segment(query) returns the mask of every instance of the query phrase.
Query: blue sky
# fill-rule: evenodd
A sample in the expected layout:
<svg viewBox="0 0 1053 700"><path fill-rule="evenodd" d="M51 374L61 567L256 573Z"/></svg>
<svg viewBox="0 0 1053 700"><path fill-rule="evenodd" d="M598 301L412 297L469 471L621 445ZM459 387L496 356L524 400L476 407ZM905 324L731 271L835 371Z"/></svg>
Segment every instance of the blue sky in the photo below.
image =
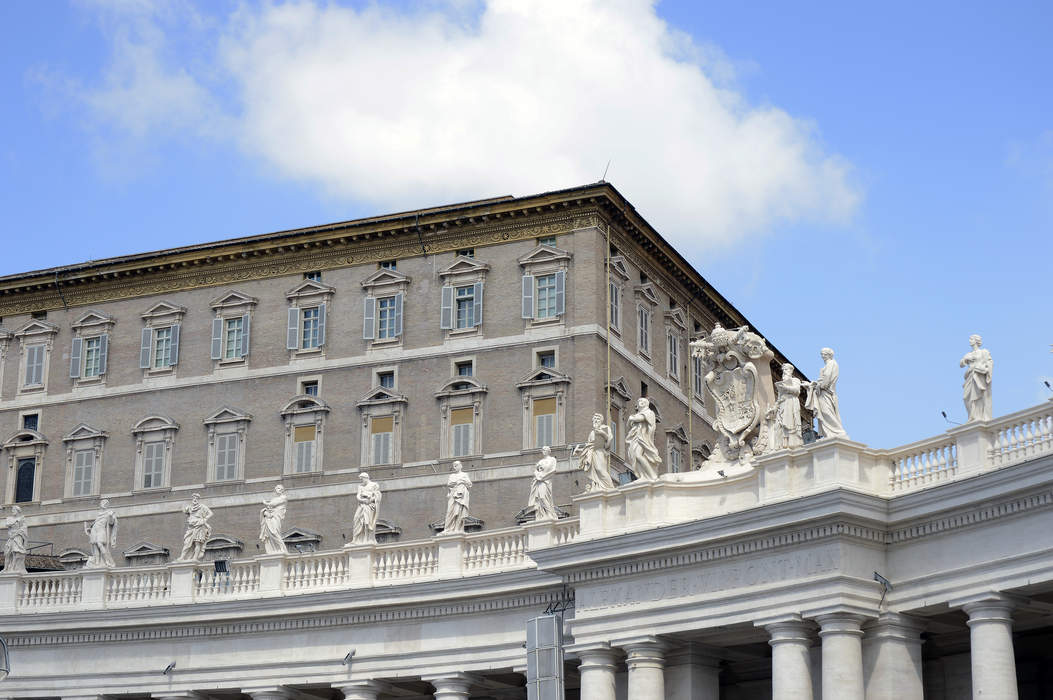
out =
<svg viewBox="0 0 1053 700"><path fill-rule="evenodd" d="M609 178L772 341L810 376L820 368L819 347L832 346L841 365L842 415L851 437L881 448L899 445L946 429L940 410L964 421L959 361L973 332L981 333L995 358L995 413L1001 415L1045 400L1051 370L1050 329L1053 203L1053 7L1048 3L832 3L565 2L279 3L84 2L0 3L0 20L8 30L0 56L3 90L0 203L5 213L0 274L499 194L524 194L597 180L611 158Z"/></svg>

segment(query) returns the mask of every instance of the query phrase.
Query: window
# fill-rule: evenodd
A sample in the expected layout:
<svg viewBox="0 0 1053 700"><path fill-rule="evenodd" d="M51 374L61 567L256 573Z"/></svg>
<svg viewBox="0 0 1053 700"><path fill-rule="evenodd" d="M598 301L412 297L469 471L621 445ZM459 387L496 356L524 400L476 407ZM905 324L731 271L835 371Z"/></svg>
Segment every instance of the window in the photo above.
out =
<svg viewBox="0 0 1053 700"><path fill-rule="evenodd" d="M169 327L167 328L159 328L154 331L152 359L152 368L160 368L172 366L172 351L173 329Z"/></svg>
<svg viewBox="0 0 1053 700"><path fill-rule="evenodd" d="M456 251L456 255L462 257L473 259L475 258L475 248L467 248L465 249L459 249Z"/></svg>
<svg viewBox="0 0 1053 700"><path fill-rule="evenodd" d="M465 361L457 362L455 366L456 376L467 377L473 376L473 362L469 360L470 361Z"/></svg>
<svg viewBox="0 0 1053 700"><path fill-rule="evenodd" d="M455 457L466 456L474 453L474 411L472 407L453 409L450 416L451 432L451 443L450 454Z"/></svg>
<svg viewBox="0 0 1053 700"><path fill-rule="evenodd" d="M282 408L281 412L285 426L285 447L283 473L292 474L323 471L324 450L323 445L325 421L330 408L317 397L300 395L293 398Z"/></svg>
<svg viewBox="0 0 1053 700"><path fill-rule="evenodd" d="M41 478L43 469L37 467L43 465L48 443L39 433L23 429L16 432L0 444L0 448L3 452L7 475L5 493L6 502L26 503L38 500L41 488ZM67 463L71 461L72 453L68 451Z"/></svg>
<svg viewBox="0 0 1053 700"><path fill-rule="evenodd" d="M45 344L35 344L33 345L28 345L25 350L25 371L24 375L25 379L23 386L28 387L35 387L43 385L43 381L45 348Z"/></svg>
<svg viewBox="0 0 1053 700"><path fill-rule="evenodd" d="M164 485L165 459L165 443L161 441L144 442L143 452L142 488L147 489L160 487Z"/></svg>
<svg viewBox="0 0 1053 700"><path fill-rule="evenodd" d="M294 472L299 473L309 472L314 470L315 443L317 435L316 427L313 425L295 426L293 438L295 451L294 466Z"/></svg>
<svg viewBox="0 0 1053 700"><path fill-rule="evenodd" d="M388 464L392 463L392 449L394 426L394 420L392 416L372 417L370 429L371 437L371 465L377 465Z"/></svg>
<svg viewBox="0 0 1053 700"><path fill-rule="evenodd" d="M536 276L536 290L537 295L536 310L536 318L551 318L556 316L556 274Z"/></svg>
<svg viewBox="0 0 1053 700"><path fill-rule="evenodd" d="M667 334L667 347L668 345L667 361L668 365L667 369L669 376L675 379L679 380L679 349L680 341L679 336L671 332Z"/></svg>
<svg viewBox="0 0 1053 700"><path fill-rule="evenodd" d="M650 348L650 331L651 313L649 309L642 306L638 307L638 347L641 353L649 354Z"/></svg>
<svg viewBox="0 0 1053 700"><path fill-rule="evenodd" d="M212 320L211 359L223 364L241 361L249 355L251 312L259 300L239 292L230 291L213 300L210 305L216 315Z"/></svg>
<svg viewBox="0 0 1053 700"><path fill-rule="evenodd" d="M71 326L73 336L71 344L69 377L74 380L74 386L97 383L102 381L107 371L107 361L109 334L115 322L114 317L99 311L88 311L77 319Z"/></svg>
<svg viewBox="0 0 1053 700"><path fill-rule="evenodd" d="M300 394L311 396L319 396L319 382L316 380L309 380L307 381L301 381Z"/></svg>
<svg viewBox="0 0 1053 700"><path fill-rule="evenodd" d="M94 450L88 449L74 451L73 464L73 474L71 492L73 497L92 495L94 480L95 455Z"/></svg>
<svg viewBox="0 0 1053 700"><path fill-rule="evenodd" d="M616 454L621 454L621 444L619 440L619 434L621 422L621 412L619 408L615 406L611 406L610 413L610 422L609 426L611 430L611 434L610 451Z"/></svg>
<svg viewBox="0 0 1053 700"><path fill-rule="evenodd" d="M36 458L23 458L18 460L17 464L15 494L15 503L21 503L34 501L36 462Z"/></svg>
<svg viewBox="0 0 1053 700"><path fill-rule="evenodd" d="M404 294L400 292L394 295L381 297L367 296L364 301L363 334L364 339L379 341L394 341L402 335L403 327L403 304Z"/></svg>
<svg viewBox="0 0 1053 700"><path fill-rule="evenodd" d="M612 328L619 329L621 325L620 306L620 287L616 282L612 281L609 285L610 304L609 311L609 323Z"/></svg>
<svg viewBox="0 0 1053 700"><path fill-rule="evenodd" d="M238 446L240 437L238 433L224 433L216 436L215 472L213 480L220 481L233 480L238 478Z"/></svg>
<svg viewBox="0 0 1053 700"><path fill-rule="evenodd" d="M309 307L301 310L300 335L300 343L299 347L302 349L312 349L320 347L321 343L321 307Z"/></svg>
<svg viewBox="0 0 1053 700"><path fill-rule="evenodd" d="M387 260L385 261L381 261L378 265L378 269L389 270L397 270L397 264L396 260Z"/></svg>
<svg viewBox="0 0 1053 700"><path fill-rule="evenodd" d="M474 316L475 304L474 285L457 287L456 288L455 328L460 329L470 328L474 326Z"/></svg>
<svg viewBox="0 0 1053 700"><path fill-rule="evenodd" d="M290 302L287 318L287 339L286 348L291 351L305 353L317 353L326 345L327 331L328 303L333 293L333 288L318 281L304 280L286 295Z"/></svg>
<svg viewBox="0 0 1053 700"><path fill-rule="evenodd" d="M555 247L557 243L557 236L545 236L543 237L538 237L536 240L538 245L545 245Z"/></svg>
<svg viewBox="0 0 1053 700"><path fill-rule="evenodd" d="M556 412L556 398L545 398L543 399L534 399L533 404L534 430L534 447L540 447L553 444Z"/></svg>
<svg viewBox="0 0 1053 700"><path fill-rule="evenodd" d="M37 431L39 428L39 413L30 413L22 416L22 429Z"/></svg>
<svg viewBox="0 0 1053 700"><path fill-rule="evenodd" d="M43 320L47 318L47 310L37 311L31 312L31 318L37 320Z"/></svg>
<svg viewBox="0 0 1053 700"><path fill-rule="evenodd" d="M703 382L702 361L702 357L692 357L693 377L693 387L694 395L699 398L703 398Z"/></svg>
<svg viewBox="0 0 1053 700"><path fill-rule="evenodd" d="M242 317L224 319L223 354L223 359L235 359L244 355L243 348L245 324Z"/></svg>
<svg viewBox="0 0 1053 700"><path fill-rule="evenodd" d="M148 370L147 374L170 370L178 364L181 320L187 309L165 302L160 302L142 315L146 325L142 330L142 337L140 353L140 368Z"/></svg>
<svg viewBox="0 0 1053 700"><path fill-rule="evenodd" d="M556 368L556 354L554 350L547 350L537 352L537 364L539 367L552 368Z"/></svg>
<svg viewBox="0 0 1053 700"><path fill-rule="evenodd" d="M466 330L480 326L482 322L482 303L483 285L481 281L473 284L456 286L449 285L442 287L442 293L440 313L440 327L444 329L457 330Z"/></svg>
<svg viewBox="0 0 1053 700"><path fill-rule="evenodd" d="M670 471L673 473L677 473L681 472L682 456L680 449L674 447L669 450Z"/></svg>
<svg viewBox="0 0 1053 700"><path fill-rule="evenodd" d="M647 383L641 380L640 387L640 397L647 397L649 388Z"/></svg>
<svg viewBox="0 0 1053 700"><path fill-rule="evenodd" d="M376 337L380 340L390 339L396 337L396 325L397 317L396 300L396 296L377 299L377 332Z"/></svg>
<svg viewBox="0 0 1053 700"><path fill-rule="evenodd" d="M303 279L317 282L321 282L322 274L320 270L316 270L303 273Z"/></svg>
<svg viewBox="0 0 1053 700"><path fill-rule="evenodd" d="M87 378L100 376L102 367L101 361L102 355L102 337L98 336L83 339L83 350L84 356L82 377Z"/></svg>
<svg viewBox="0 0 1053 700"><path fill-rule="evenodd" d="M566 273L572 257L570 253L545 245L540 246L517 260L524 271L522 279L522 318L538 322L550 322L562 316L565 310Z"/></svg>
<svg viewBox="0 0 1053 700"><path fill-rule="evenodd" d="M377 384L381 387L390 389L394 389L395 385L395 375L394 371L385 371L377 373Z"/></svg>

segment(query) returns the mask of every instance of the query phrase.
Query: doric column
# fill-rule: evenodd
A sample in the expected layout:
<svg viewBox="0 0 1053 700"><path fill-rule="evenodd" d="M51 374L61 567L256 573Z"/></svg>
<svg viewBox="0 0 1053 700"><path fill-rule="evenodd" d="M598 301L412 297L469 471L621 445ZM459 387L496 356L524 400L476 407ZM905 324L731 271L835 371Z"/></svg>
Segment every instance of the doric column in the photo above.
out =
<svg viewBox="0 0 1053 700"><path fill-rule="evenodd" d="M254 700L293 700L296 695L292 690L279 686L270 687L255 689L248 689L242 688L242 692L249 695Z"/></svg>
<svg viewBox="0 0 1053 700"><path fill-rule="evenodd" d="M862 653L862 616L844 613L819 615L816 619L820 626L819 635L822 641L822 697L843 700L865 700L863 676Z"/></svg>
<svg viewBox="0 0 1053 700"><path fill-rule="evenodd" d="M811 669L810 648L812 644L813 625L795 615L782 620L763 625L770 636L769 644L772 648L772 697L776 700L813 700L813 687Z"/></svg>
<svg viewBox="0 0 1053 700"><path fill-rule="evenodd" d="M924 626L920 620L896 613L882 613L878 619L864 626L863 654L866 695L866 700L924 700L921 632Z"/></svg>
<svg viewBox="0 0 1053 700"><path fill-rule="evenodd" d="M1013 601L1005 596L992 594L981 599L965 603L962 607L969 617L968 624L970 631L970 649L973 698L987 700L1018 700L1018 691L1012 635L1012 611L1015 606Z"/></svg>
<svg viewBox="0 0 1053 700"><path fill-rule="evenodd" d="M695 644L686 643L681 646L670 650L666 656L665 679L667 700L720 700L720 660L699 650Z"/></svg>
<svg viewBox="0 0 1053 700"><path fill-rule="evenodd" d="M586 649L579 649L573 650L582 662L578 668L580 680L580 694L581 700L615 700L615 674L617 666L618 653L605 645Z"/></svg>
<svg viewBox="0 0 1053 700"><path fill-rule="evenodd" d="M344 700L376 700L382 689L381 684L370 680L345 682L335 687L343 694Z"/></svg>
<svg viewBox="0 0 1053 700"><path fill-rule="evenodd" d="M434 696L435 700L467 700L470 694L469 690L473 679L465 673L451 673L437 676L430 676L424 677L421 679L431 684L435 689Z"/></svg>
<svg viewBox="0 0 1053 700"><path fill-rule="evenodd" d="M665 700L665 692L664 673L666 644L653 636L631 640L620 645L627 653L626 663L628 671L628 688L627 693L629 700Z"/></svg>

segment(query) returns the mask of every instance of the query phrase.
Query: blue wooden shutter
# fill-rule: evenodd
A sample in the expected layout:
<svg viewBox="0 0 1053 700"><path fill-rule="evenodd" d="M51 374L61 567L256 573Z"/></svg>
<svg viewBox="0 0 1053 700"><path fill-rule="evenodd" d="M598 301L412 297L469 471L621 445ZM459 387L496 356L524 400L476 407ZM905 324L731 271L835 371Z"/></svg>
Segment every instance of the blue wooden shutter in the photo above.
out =
<svg viewBox="0 0 1053 700"><path fill-rule="evenodd" d="M101 375L105 375L107 370L108 352L108 334L105 333L100 336L100 346L99 353L100 351L99 374Z"/></svg>
<svg viewBox="0 0 1053 700"><path fill-rule="evenodd" d="M148 369L151 365L151 355L153 335L153 330L150 328L143 328L141 336L140 369Z"/></svg>
<svg viewBox="0 0 1053 700"><path fill-rule="evenodd" d="M212 322L211 357L214 360L220 360L223 356L223 329L224 319L220 318L214 318Z"/></svg>
<svg viewBox="0 0 1053 700"><path fill-rule="evenodd" d="M287 335L287 350L293 350L299 349L299 339L300 311L298 307L290 307L288 310Z"/></svg>
<svg viewBox="0 0 1053 700"><path fill-rule="evenodd" d="M375 325L376 301L375 297L369 296L364 298L363 315L363 331L362 335L363 339L371 340L375 338Z"/></svg>
<svg viewBox="0 0 1053 700"><path fill-rule="evenodd" d="M474 285L474 290L473 294L474 298L473 326L480 326L482 322L483 304L483 282L479 282Z"/></svg>
<svg viewBox="0 0 1053 700"><path fill-rule="evenodd" d="M171 331L171 353L170 366L174 366L178 364L179 356L180 324L172 324Z"/></svg>
<svg viewBox="0 0 1053 700"><path fill-rule="evenodd" d="M242 316L243 330L242 340L240 350L240 357L247 357L249 352L250 342L250 314L247 313Z"/></svg>
<svg viewBox="0 0 1053 700"><path fill-rule="evenodd" d="M453 310L454 288L448 285L442 287L441 294L440 325L440 329L452 329L453 325Z"/></svg>
<svg viewBox="0 0 1053 700"><path fill-rule="evenodd" d="M324 346L326 339L326 314L327 306L325 301L318 306L319 314L319 346Z"/></svg>
<svg viewBox="0 0 1053 700"><path fill-rule="evenodd" d="M556 288L556 315L562 315L565 311L565 271L560 270L556 272L555 282Z"/></svg>
<svg viewBox="0 0 1053 700"><path fill-rule="evenodd" d="M395 336L398 337L402 335L403 331L403 300L404 294L400 292L395 295Z"/></svg>
<svg viewBox="0 0 1053 700"><path fill-rule="evenodd" d="M72 339L72 343L70 365L70 378L76 378L80 377L81 371L81 362L83 339L78 337Z"/></svg>
<svg viewBox="0 0 1053 700"><path fill-rule="evenodd" d="M534 316L534 277L531 275L524 275L522 278L522 318L531 320Z"/></svg>

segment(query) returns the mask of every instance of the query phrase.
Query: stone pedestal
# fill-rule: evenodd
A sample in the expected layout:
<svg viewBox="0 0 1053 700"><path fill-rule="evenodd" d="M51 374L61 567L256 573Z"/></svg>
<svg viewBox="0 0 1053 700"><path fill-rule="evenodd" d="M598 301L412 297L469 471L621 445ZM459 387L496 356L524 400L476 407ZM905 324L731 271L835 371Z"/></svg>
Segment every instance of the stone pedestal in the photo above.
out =
<svg viewBox="0 0 1053 700"><path fill-rule="evenodd" d="M628 671L628 699L633 700L666 700L664 672L666 644L653 637L638 640L633 640L620 645L626 652L626 663Z"/></svg>
<svg viewBox="0 0 1053 700"><path fill-rule="evenodd" d="M9 573L0 573L0 615L7 614L13 614L17 611L18 602L19 586L21 578L21 574Z"/></svg>
<svg viewBox="0 0 1053 700"><path fill-rule="evenodd" d="M84 568L82 572L82 584L81 603L84 608L99 609L105 607L106 583L108 569L102 568Z"/></svg>
<svg viewBox="0 0 1053 700"><path fill-rule="evenodd" d="M766 624L765 629L770 635L769 644L772 648L772 697L781 700L813 700L813 688L810 649L812 642L813 626L797 617L793 617Z"/></svg>
<svg viewBox="0 0 1053 700"><path fill-rule="evenodd" d="M1012 635L1012 612L1015 603L1007 597L994 595L965 603L962 607L969 616L971 663L973 698L985 700L1018 700L1018 691Z"/></svg>
<svg viewBox="0 0 1053 700"><path fill-rule="evenodd" d="M268 554L257 556L256 559L259 564L260 570L260 584L259 591L261 595L276 595L281 592L282 582L282 571L284 562L287 555L278 553L276 554Z"/></svg>
<svg viewBox="0 0 1053 700"><path fill-rule="evenodd" d="M452 578L461 576L463 569L465 541L466 534L462 533L450 534L441 533L434 538L438 545L438 575L442 578Z"/></svg>
<svg viewBox="0 0 1053 700"><path fill-rule="evenodd" d="M382 688L380 684L374 681L366 680L343 683L336 688L343 694L344 700L376 700L381 692Z"/></svg>
<svg viewBox="0 0 1053 700"><path fill-rule="evenodd" d="M169 566L171 577L170 583L171 589L171 599L173 604L188 604L193 602L194 598L195 570L202 564L197 562L176 562ZM204 566L212 566L211 562L205 562Z"/></svg>
<svg viewBox="0 0 1053 700"><path fill-rule="evenodd" d="M423 680L431 684L435 689L434 696L435 700L467 700L470 695L471 677L462 673L455 673L438 676L430 676L422 677Z"/></svg>
<svg viewBox="0 0 1053 700"><path fill-rule="evenodd" d="M862 655L862 616L842 613L819 615L816 619L820 626L819 635L822 641L822 697L843 700L865 700L864 689Z"/></svg>
<svg viewBox="0 0 1053 700"><path fill-rule="evenodd" d="M988 468L989 464L989 454L994 442L994 432L989 423L976 421L953 428L945 432L955 438L959 477L979 473Z"/></svg>
<svg viewBox="0 0 1053 700"><path fill-rule="evenodd" d="M355 587L369 587L373 585L373 578L376 544L348 544L343 547L348 552L348 563L350 575L350 586Z"/></svg>
<svg viewBox="0 0 1053 700"><path fill-rule="evenodd" d="M864 629L863 653L866 700L924 700L921 640L923 624L920 620L895 613L884 613L875 621L865 624Z"/></svg>
<svg viewBox="0 0 1053 700"><path fill-rule="evenodd" d="M720 667L719 659L702 653L689 643L667 653L665 672L666 698L670 700L720 700L720 685L719 681Z"/></svg>
<svg viewBox="0 0 1053 700"><path fill-rule="evenodd" d="M616 700L616 691L615 676L618 654L608 646L585 649L575 649L571 647L566 650L570 653L575 653L581 661L578 670L580 681L580 694L581 700Z"/></svg>

